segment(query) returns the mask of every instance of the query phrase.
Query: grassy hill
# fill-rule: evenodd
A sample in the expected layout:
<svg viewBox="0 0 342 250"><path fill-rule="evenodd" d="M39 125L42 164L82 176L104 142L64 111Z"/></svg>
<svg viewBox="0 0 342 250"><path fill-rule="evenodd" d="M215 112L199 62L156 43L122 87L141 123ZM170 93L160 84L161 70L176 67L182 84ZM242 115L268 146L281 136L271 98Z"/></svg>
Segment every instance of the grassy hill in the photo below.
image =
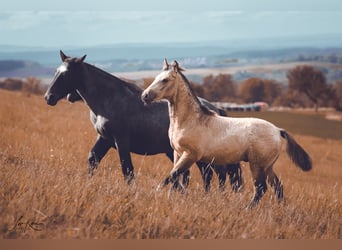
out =
<svg viewBox="0 0 342 250"><path fill-rule="evenodd" d="M164 155L148 156L133 155L136 179L132 185L128 186L124 182L116 150L111 150L102 161L93 178L89 179L87 175L87 155L95 140L96 134L89 121L89 112L84 103L70 104L63 100L55 107L47 106L42 96L27 95L19 92L0 91L0 238L31 238L70 239L74 238L127 239L155 238L162 239L336 239L342 239L342 191L341 187L342 173L342 144L340 128L320 116L286 113L253 113L274 121L279 126L284 126L308 152L313 160L313 170L306 174L294 167L283 150L275 166L275 170L284 183L285 203L278 205L271 189L266 193L258 207L252 210L245 210L253 194L253 186L248 164L242 163L243 167L244 189L238 193L232 193L228 185L226 192L219 192L217 177L213 179L211 192L207 194L203 191L202 182L199 172L194 166L191 170L191 183L185 194L169 193L168 188L157 192L156 187L172 168L170 161ZM326 139L324 130L334 130ZM320 124L317 128L314 123Z"/></svg>

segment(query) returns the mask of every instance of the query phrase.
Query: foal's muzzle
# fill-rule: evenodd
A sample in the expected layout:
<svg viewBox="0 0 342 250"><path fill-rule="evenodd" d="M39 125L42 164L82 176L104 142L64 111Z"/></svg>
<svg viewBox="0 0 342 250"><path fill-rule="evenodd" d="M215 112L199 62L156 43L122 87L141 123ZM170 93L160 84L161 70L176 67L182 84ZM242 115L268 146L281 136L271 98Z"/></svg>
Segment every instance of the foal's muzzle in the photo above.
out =
<svg viewBox="0 0 342 250"><path fill-rule="evenodd" d="M143 92L141 98L141 100L145 103L143 104L148 104L152 103L155 97L155 93L154 95L153 92Z"/></svg>

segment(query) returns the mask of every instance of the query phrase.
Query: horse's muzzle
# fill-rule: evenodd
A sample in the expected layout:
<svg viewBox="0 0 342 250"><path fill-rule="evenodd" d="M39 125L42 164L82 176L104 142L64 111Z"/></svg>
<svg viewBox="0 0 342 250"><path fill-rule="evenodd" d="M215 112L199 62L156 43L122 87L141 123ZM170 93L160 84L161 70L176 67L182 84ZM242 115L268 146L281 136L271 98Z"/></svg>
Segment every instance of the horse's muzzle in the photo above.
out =
<svg viewBox="0 0 342 250"><path fill-rule="evenodd" d="M45 94L45 96L44 97L48 105L53 106L55 106L57 104L58 100L57 96L56 96L52 94Z"/></svg>

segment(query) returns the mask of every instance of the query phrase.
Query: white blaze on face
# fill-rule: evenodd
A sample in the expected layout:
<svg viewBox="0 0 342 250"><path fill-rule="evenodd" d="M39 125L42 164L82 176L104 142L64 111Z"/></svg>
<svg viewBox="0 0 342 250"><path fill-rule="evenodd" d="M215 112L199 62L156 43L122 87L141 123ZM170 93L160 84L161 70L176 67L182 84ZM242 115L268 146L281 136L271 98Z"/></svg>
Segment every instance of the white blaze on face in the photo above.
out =
<svg viewBox="0 0 342 250"><path fill-rule="evenodd" d="M67 66L64 64L62 64L62 65L58 67L57 71L58 73L62 73L67 71Z"/></svg>

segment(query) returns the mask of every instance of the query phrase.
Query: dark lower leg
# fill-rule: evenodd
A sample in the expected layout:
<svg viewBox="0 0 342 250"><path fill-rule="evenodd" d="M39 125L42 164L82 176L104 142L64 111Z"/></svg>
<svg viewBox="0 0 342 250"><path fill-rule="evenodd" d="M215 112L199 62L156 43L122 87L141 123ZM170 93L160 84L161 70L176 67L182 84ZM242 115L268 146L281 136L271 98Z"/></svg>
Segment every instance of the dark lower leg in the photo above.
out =
<svg viewBox="0 0 342 250"><path fill-rule="evenodd" d="M210 187L213 174L213 170L211 168L210 164L209 164L202 162L197 162L197 165L200 171L204 185L205 191L208 192L210 191Z"/></svg>
<svg viewBox="0 0 342 250"><path fill-rule="evenodd" d="M108 151L110 148L112 144L110 141L100 136L98 136L95 144L89 153L88 158L88 174L91 178L93 175L93 173L102 159Z"/></svg>
<svg viewBox="0 0 342 250"><path fill-rule="evenodd" d="M274 172L272 171L274 170L270 170L269 172L268 170L268 182L274 190L274 192L278 200L279 201L283 201L284 197L283 190L283 186L281 182Z"/></svg>
<svg viewBox="0 0 342 250"><path fill-rule="evenodd" d="M255 187L255 193L253 198L248 207L248 208L252 208L259 203L260 200L265 193L267 189L266 181L255 181L254 185Z"/></svg>
<svg viewBox="0 0 342 250"><path fill-rule="evenodd" d="M237 164L232 164L226 165L228 175L229 175L230 184L232 188L233 191L235 192L239 191L242 185L242 173L240 163L235 163Z"/></svg>

